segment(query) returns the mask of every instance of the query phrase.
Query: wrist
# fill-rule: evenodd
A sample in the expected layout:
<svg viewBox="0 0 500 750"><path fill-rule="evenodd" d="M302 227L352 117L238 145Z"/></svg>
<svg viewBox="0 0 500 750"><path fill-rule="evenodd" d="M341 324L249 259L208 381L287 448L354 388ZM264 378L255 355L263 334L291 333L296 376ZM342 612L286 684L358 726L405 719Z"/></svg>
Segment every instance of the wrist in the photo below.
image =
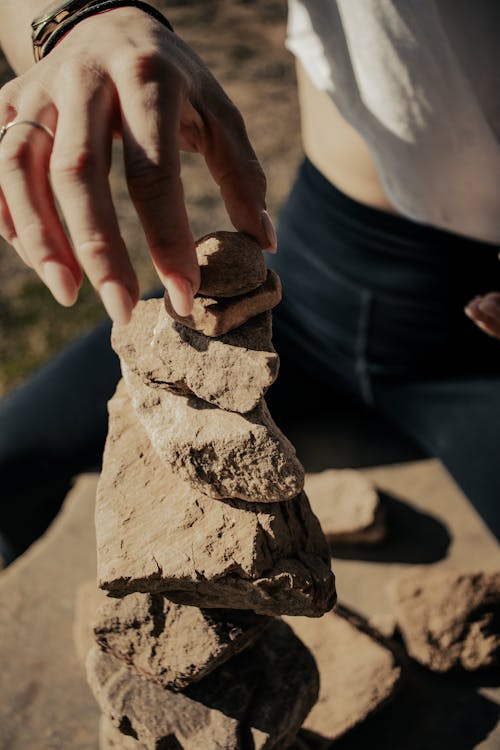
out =
<svg viewBox="0 0 500 750"><path fill-rule="evenodd" d="M167 17L153 5L143 0L63 0L63 2L55 3L50 6L32 22L32 33L34 56L37 61L46 56L75 26L89 18L120 8L135 8L149 16L173 33L173 28Z"/></svg>

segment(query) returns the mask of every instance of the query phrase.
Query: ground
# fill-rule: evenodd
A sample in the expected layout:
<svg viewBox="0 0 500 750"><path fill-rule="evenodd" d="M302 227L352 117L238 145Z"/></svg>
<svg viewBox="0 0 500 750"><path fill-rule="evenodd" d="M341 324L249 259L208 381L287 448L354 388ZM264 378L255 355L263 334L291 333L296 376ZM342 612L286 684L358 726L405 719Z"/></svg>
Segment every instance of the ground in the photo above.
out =
<svg viewBox="0 0 500 750"><path fill-rule="evenodd" d="M293 59L284 47L287 0L168 0L168 15L179 34L198 51L243 113L252 142L266 172L269 186L268 201L271 214L275 218L288 190L301 155L298 112ZM83 285L78 303L71 310L61 308L31 270L25 267L8 245L0 240L0 395L4 394L50 357L65 343L90 327L103 316L103 308L87 282ZM201 158L195 155L186 155L183 165L183 178L190 221L195 238L215 229L231 228L218 193ZM117 143L111 181L123 234L137 270L143 292L157 284L157 277L149 261L144 240L128 198L121 162L120 147ZM0 81L4 82L13 75L5 61L0 59Z"/></svg>

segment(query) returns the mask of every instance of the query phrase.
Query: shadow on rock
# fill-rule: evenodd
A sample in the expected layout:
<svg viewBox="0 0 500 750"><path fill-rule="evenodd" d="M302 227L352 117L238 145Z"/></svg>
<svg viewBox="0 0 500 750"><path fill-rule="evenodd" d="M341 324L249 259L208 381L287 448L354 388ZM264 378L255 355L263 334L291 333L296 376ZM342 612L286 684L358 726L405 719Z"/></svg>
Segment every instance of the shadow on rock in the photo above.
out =
<svg viewBox="0 0 500 750"><path fill-rule="evenodd" d="M386 514L387 540L373 547L364 545L335 546L331 548L333 557L344 559L360 560L374 562L389 562L415 564L428 564L436 562L446 557L451 540L450 535L445 525L439 520L431 515L416 509L400 499L385 493L380 493L382 504Z"/></svg>
<svg viewBox="0 0 500 750"><path fill-rule="evenodd" d="M441 750L448 748L455 750L472 750L490 735L500 720L500 706L496 700L482 694L478 691L491 683L492 675L482 673L461 675L436 675L407 658L401 646L400 660L403 665L405 678L401 690L394 700L380 712L329 746L334 750L385 750L389 748L402 748L409 750ZM495 734L495 738L491 737L491 744L485 745L485 750L497 748L500 735Z"/></svg>

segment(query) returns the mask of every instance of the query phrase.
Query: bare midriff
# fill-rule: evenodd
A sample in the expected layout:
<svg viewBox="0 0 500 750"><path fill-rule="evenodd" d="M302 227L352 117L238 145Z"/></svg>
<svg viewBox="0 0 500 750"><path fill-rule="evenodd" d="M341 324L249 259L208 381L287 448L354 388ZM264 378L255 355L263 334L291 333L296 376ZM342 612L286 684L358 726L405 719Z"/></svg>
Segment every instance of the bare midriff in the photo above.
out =
<svg viewBox="0 0 500 750"><path fill-rule="evenodd" d="M318 170L336 187L350 197L364 204L383 210L396 213L395 209L385 193L378 175L375 162L364 140L357 132L340 114L328 94L317 89L298 61L297 71L301 117L303 146L306 155Z"/></svg>

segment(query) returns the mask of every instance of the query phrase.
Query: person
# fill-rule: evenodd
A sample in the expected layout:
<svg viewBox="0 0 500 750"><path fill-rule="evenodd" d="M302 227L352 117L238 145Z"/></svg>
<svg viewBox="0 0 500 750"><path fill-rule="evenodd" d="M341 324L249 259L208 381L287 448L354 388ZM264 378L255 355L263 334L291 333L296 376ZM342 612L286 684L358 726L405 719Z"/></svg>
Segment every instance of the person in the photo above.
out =
<svg viewBox="0 0 500 750"><path fill-rule="evenodd" d="M266 180L246 133L242 116L195 52L157 14L154 3L68 0L56 4L65 20L55 32L50 26L43 57L34 64L28 30L31 19L43 10L45 0L0 5L0 43L18 76L0 90L0 232L64 306L75 303L84 269L113 321L127 323L140 292L120 231L108 183L111 138L122 137L127 184L159 276L179 314L188 314L200 281L182 190L179 149L202 153L217 184L234 227L255 237L282 278L285 295L275 314L275 345L288 364L287 378L299 370L327 392L335 384L388 417L426 451L440 458L496 535L500 532L498 445L500 407L500 301L497 258L500 235L499 139L496 32L500 30L500 10L487 0L473 4L455 0L289 0L288 45L297 59L305 158L279 220L279 243L265 206ZM106 404L120 374L109 346L109 324L104 324L66 350L0 404L0 475L5 499L0 508L0 530L17 552L25 548L54 516L74 474L98 464L106 431Z"/></svg>

